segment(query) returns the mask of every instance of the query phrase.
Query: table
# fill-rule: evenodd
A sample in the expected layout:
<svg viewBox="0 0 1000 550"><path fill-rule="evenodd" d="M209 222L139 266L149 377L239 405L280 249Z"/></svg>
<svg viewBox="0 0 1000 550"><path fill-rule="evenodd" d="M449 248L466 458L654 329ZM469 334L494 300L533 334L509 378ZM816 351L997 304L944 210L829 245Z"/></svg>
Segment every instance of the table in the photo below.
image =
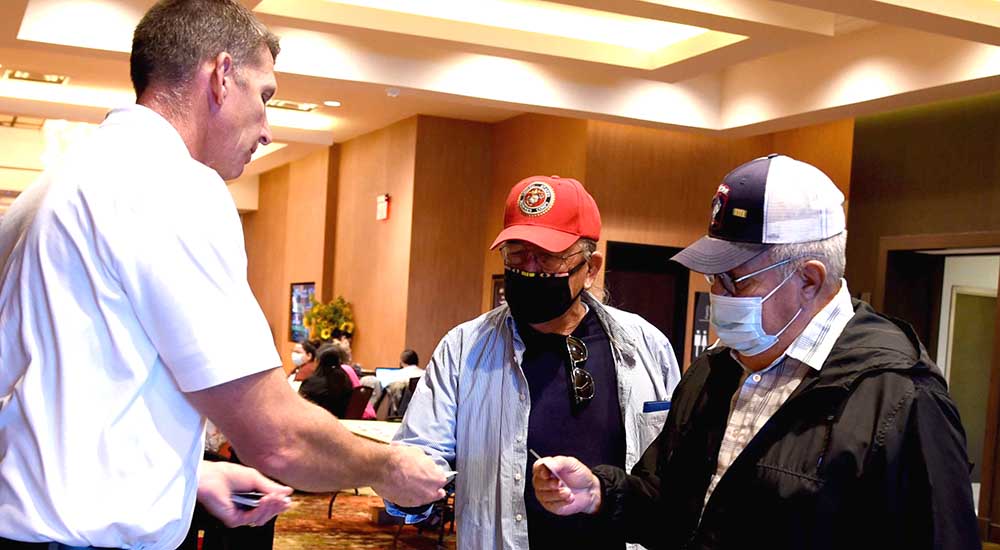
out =
<svg viewBox="0 0 1000 550"><path fill-rule="evenodd" d="M372 420L340 420L341 423L350 431L356 435L379 442L389 444L392 440L394 435L401 425L399 422L392 422Z"/></svg>

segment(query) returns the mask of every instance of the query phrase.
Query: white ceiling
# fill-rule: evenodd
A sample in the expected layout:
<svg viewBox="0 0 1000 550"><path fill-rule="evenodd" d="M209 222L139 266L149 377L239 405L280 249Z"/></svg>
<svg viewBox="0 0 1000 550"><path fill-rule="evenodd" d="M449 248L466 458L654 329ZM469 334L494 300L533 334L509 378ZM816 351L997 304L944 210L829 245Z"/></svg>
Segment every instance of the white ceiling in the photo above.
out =
<svg viewBox="0 0 1000 550"><path fill-rule="evenodd" d="M550 2L519 0L241 0L282 38L282 52L278 59L278 98L320 104L326 99L343 102L340 108L322 107L308 115L269 109L276 139L289 146L252 163L251 173L331 143L340 142L419 113L494 123L523 112L540 112L733 135L760 133L930 101L1000 90L1000 2L993 0L565 0ZM128 79L128 53L132 29L152 0L3 0L0 4L0 66L70 76L69 84L61 86L0 80L0 114L97 122L113 105L133 100ZM672 39L670 23L698 27Z"/></svg>

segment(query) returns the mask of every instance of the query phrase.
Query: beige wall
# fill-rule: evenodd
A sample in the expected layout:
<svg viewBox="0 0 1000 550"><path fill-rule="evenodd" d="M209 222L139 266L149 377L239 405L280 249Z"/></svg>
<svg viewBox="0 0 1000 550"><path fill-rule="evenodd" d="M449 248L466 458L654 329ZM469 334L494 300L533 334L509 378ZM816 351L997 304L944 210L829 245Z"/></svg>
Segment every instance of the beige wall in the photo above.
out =
<svg viewBox="0 0 1000 550"><path fill-rule="evenodd" d="M340 148L335 252L333 256L333 296L342 295L353 304L357 331L353 344L354 359L368 368L398 364L398 354L405 345L413 201L413 189L418 118L414 117L344 143ZM377 194L390 194L390 217L382 222L375 219Z"/></svg>
<svg viewBox="0 0 1000 550"><path fill-rule="evenodd" d="M264 312L286 371L292 368L289 358L292 345L288 337L290 298L290 284L294 282L316 282L318 294L322 292L324 234L326 213L325 200L328 183L327 170L329 151L324 149L302 159L261 174L259 192L259 209L255 212L244 214L243 218L248 260L248 280Z"/></svg>

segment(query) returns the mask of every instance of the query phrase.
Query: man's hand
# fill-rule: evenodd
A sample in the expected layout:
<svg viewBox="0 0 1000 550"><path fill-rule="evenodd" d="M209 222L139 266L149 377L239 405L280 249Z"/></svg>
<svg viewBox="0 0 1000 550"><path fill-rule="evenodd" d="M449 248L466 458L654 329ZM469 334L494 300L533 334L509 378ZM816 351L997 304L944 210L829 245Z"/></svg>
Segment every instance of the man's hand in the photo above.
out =
<svg viewBox="0 0 1000 550"><path fill-rule="evenodd" d="M583 464L577 458L558 456L542 458L536 461L533 467L533 481L536 497L545 509L554 514L565 516L580 513L595 514L600 509L601 503L600 483L596 476Z"/></svg>
<svg viewBox="0 0 1000 550"><path fill-rule="evenodd" d="M432 503L445 497L445 492L442 488L448 480L440 467L419 448L405 445L395 444L389 447L389 458L385 464L385 472L380 482L373 485L373 489L382 497L395 504L408 507Z"/></svg>
<svg viewBox="0 0 1000 550"><path fill-rule="evenodd" d="M204 461L201 467L198 486L198 500L209 512L220 520L228 527L234 527L242 525L262 525L289 507L292 488L276 483L254 469L232 463ZM256 508L248 510L238 508L231 500L232 492L256 491L265 494Z"/></svg>

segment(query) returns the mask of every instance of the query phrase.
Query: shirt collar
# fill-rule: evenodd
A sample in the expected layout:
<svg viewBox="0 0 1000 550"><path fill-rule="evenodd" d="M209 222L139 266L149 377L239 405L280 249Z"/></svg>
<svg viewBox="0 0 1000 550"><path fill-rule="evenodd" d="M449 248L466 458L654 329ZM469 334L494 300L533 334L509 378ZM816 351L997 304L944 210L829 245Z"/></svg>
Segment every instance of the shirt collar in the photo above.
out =
<svg viewBox="0 0 1000 550"><path fill-rule="evenodd" d="M177 153L183 152L186 156L190 157L190 151L175 127L159 113L143 105L137 104L131 104L114 109L107 114L101 126L110 126L132 124L142 125L150 138L164 140L160 145L166 144L177 149Z"/></svg>
<svg viewBox="0 0 1000 550"><path fill-rule="evenodd" d="M834 344L854 314L852 303L846 280L842 279L840 289L833 299L813 317L804 329L781 355L765 368L756 372L766 372L788 357L798 360L816 371L820 370L831 352ZM747 367L740 360L735 350L730 350L731 357L748 373ZM717 340L712 348L721 343Z"/></svg>
<svg viewBox="0 0 1000 550"><path fill-rule="evenodd" d="M816 314L805 328L783 354L800 361L815 370L819 371L831 352L834 345L848 323L854 315L854 311L846 280L840 279L841 286L835 297Z"/></svg>

